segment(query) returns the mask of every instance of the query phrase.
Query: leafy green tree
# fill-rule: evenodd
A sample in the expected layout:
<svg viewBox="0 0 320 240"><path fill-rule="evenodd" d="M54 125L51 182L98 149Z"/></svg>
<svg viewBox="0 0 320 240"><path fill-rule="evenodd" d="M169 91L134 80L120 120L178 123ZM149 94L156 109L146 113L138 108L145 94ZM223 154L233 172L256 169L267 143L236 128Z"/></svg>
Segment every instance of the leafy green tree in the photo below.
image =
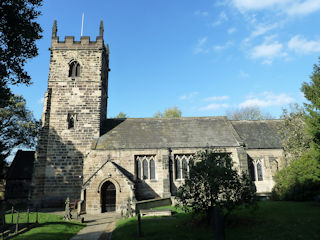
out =
<svg viewBox="0 0 320 240"><path fill-rule="evenodd" d="M320 116L320 65L314 65L313 72L311 76L311 82L309 83L303 82L302 89L306 99L310 101L305 104L306 113L305 116L306 130L309 135L310 147L308 151L308 144L305 144L304 137L294 136L292 141L300 140L296 143L292 143L289 149L297 147L299 149L290 151L297 157L305 150L302 156L294 161L292 161L288 167L276 173L275 178L275 185L273 189L273 197L277 199L286 200L310 200L320 194ZM301 123L300 127L305 127ZM300 132L295 130L296 134ZM295 122L292 124L300 124Z"/></svg>
<svg viewBox="0 0 320 240"><path fill-rule="evenodd" d="M159 110L154 116L154 118L180 118L181 116L181 111L175 106L172 108L168 107L170 108L166 109L162 114Z"/></svg>
<svg viewBox="0 0 320 240"><path fill-rule="evenodd" d="M291 104L289 110L284 108L280 119L283 119L283 124L280 125L279 130L280 135L283 137L282 144L284 151L284 159L287 164L298 159L310 149L311 137L306 131L305 117L305 113L304 109L297 104Z"/></svg>
<svg viewBox="0 0 320 240"><path fill-rule="evenodd" d="M10 154L13 148L20 146L29 147L33 147L36 143L36 139L40 123L34 119L32 112L26 109L25 102L22 96L11 96L6 107L0 108L0 166L5 167L5 160ZM1 173L3 171L0 169Z"/></svg>
<svg viewBox="0 0 320 240"><path fill-rule="evenodd" d="M256 187L247 174L240 175L236 169L233 169L232 159L230 153L220 152L209 149L199 152L194 156L195 162L191 161L190 166L189 176L181 187L178 188L176 197L185 210L200 214L205 214L207 218L216 218L215 225L222 222L223 227L224 218L236 207L243 204L254 205L256 199L255 195L256 191ZM222 215L222 210L226 211L224 216L220 217L220 221L215 216Z"/></svg>
<svg viewBox="0 0 320 240"><path fill-rule="evenodd" d="M289 200L300 201L313 200L315 196L320 195L320 154L315 149L311 149L301 157L295 161L291 162L289 166L279 171L275 175L275 185L272 191L272 197L277 200Z"/></svg>
<svg viewBox="0 0 320 240"><path fill-rule="evenodd" d="M260 120L271 119L273 118L270 113L264 112L263 112L257 107L244 107L246 108L242 108L226 111L226 116L231 120Z"/></svg>
<svg viewBox="0 0 320 240"><path fill-rule="evenodd" d="M113 118L127 118L130 117L126 114L122 112L118 112L120 113Z"/></svg>
<svg viewBox="0 0 320 240"><path fill-rule="evenodd" d="M307 112L306 118L307 130L310 135L312 140L311 147L315 149L320 154L320 62L319 65L314 64L313 72L310 77L311 81L310 83L304 82L302 86L302 91L305 97L310 103L305 103L305 107Z"/></svg>
<svg viewBox="0 0 320 240"><path fill-rule="evenodd" d="M38 55L38 50L35 44L35 41L41 38L41 34L42 30L39 24L34 21L41 14L37 9L41 4L42 0L2 0L0 4L0 78L1 82L0 87L4 84L15 84L19 83L30 84L30 77L24 69L24 66L27 60Z"/></svg>

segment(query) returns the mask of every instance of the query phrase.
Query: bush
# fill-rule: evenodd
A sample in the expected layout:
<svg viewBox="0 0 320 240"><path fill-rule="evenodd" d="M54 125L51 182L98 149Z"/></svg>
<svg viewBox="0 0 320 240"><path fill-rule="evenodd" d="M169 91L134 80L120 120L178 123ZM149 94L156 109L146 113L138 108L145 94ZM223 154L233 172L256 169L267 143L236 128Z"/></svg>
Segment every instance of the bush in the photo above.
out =
<svg viewBox="0 0 320 240"><path fill-rule="evenodd" d="M294 161L286 168L277 172L275 176L275 185L272 192L272 198L276 200L289 200L302 201L313 200L320 192L320 157L318 152L312 149L305 154L299 159Z"/></svg>

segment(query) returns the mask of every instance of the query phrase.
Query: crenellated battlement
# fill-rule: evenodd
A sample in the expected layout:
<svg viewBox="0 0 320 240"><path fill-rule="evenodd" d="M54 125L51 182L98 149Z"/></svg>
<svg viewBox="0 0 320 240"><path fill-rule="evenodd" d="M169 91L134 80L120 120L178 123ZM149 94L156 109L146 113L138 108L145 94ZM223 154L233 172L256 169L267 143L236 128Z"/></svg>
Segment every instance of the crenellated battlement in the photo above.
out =
<svg viewBox="0 0 320 240"><path fill-rule="evenodd" d="M89 36L85 36L81 37L80 41L75 41L75 37L73 36L65 36L64 41L59 41L59 36L52 38L51 47L53 49L61 48L62 49L67 49L65 48L72 49L76 49L78 50L82 48L98 48L98 49L106 47L104 45L103 37L102 36L98 36L96 37L96 41L90 41L90 37Z"/></svg>
<svg viewBox="0 0 320 240"><path fill-rule="evenodd" d="M105 47L103 37L103 23L101 20L99 31L99 36L96 37L96 41L92 41L90 40L90 36L82 36L79 41L75 41L75 37L73 36L65 36L64 41L60 41L58 36L57 35L57 23L55 19L54 24L52 30L52 36L51 49L74 49L78 50L82 48L85 49L100 49Z"/></svg>

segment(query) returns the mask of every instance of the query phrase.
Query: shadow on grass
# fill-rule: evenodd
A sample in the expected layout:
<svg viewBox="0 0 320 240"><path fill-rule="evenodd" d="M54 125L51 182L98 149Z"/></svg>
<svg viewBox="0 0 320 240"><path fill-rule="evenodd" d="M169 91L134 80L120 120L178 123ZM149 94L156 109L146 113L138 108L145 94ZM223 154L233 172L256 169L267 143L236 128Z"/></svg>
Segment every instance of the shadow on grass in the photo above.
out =
<svg viewBox="0 0 320 240"><path fill-rule="evenodd" d="M11 239L16 240L44 240L42 239L51 240L67 240L69 239L85 226L84 224L73 222L65 222L61 221L59 222L48 222L39 224L38 226L28 231L13 238Z"/></svg>
<svg viewBox="0 0 320 240"><path fill-rule="evenodd" d="M320 240L320 234L319 230L320 222L320 207L312 202L278 202L267 201L263 202L259 202L259 208L254 211L243 207L236 209L228 218L226 224L226 240L245 240L249 239L270 240L304 239L313 240ZM142 217L142 231L143 235L140 239L137 235L137 218L121 220L117 223L117 226L112 236L112 240L120 240L124 239L137 240L160 240L164 239L171 240L186 239L199 240L212 239L212 233L209 225L199 219L192 218L191 214L185 213L177 213L174 218L152 217Z"/></svg>

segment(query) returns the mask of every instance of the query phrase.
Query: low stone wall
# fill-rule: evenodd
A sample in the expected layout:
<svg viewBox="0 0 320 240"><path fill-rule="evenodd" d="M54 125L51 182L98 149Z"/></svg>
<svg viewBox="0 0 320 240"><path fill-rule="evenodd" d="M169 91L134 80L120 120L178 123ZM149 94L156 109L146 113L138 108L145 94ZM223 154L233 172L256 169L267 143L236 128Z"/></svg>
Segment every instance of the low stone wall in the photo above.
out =
<svg viewBox="0 0 320 240"><path fill-rule="evenodd" d="M158 198L160 199L155 199L140 201L135 203L135 207L136 213L139 213L140 210L145 209L149 209L157 207L164 206L172 205L171 198Z"/></svg>

